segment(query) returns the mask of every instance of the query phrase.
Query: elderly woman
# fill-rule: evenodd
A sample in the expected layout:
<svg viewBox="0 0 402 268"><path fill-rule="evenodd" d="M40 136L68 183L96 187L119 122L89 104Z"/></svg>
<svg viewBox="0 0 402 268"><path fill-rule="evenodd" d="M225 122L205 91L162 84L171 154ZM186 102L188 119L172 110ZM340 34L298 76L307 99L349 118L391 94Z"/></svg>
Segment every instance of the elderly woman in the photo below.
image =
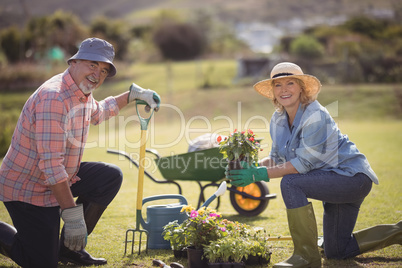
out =
<svg viewBox="0 0 402 268"><path fill-rule="evenodd" d="M402 244L402 221L394 225L381 225L353 233L360 206L370 191L373 183L378 184L378 179L366 158L348 138L342 134L326 109L316 100L321 88L320 81L315 77L304 73L298 65L287 62L276 64L271 73L271 79L260 81L253 86L257 92L273 101L276 111L271 118L270 131L272 142L272 149L268 158L263 159L256 165L240 170L227 170L227 177L232 180L233 185L244 186L257 181L267 181L271 178L283 177L281 183L282 196L287 209L288 223L294 246L294 254L284 262L278 263L273 267L321 267L321 259L317 245L317 226L312 204L308 200L309 198L323 201L324 208L323 228L324 238L324 248L326 257L340 259L353 257L364 252L385 247L392 244Z"/></svg>

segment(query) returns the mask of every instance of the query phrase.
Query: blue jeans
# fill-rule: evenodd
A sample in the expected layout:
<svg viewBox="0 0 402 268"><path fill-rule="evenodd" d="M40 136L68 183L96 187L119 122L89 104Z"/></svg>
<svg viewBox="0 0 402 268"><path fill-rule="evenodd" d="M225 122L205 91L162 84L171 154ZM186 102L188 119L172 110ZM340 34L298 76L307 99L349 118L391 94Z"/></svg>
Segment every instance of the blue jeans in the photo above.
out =
<svg viewBox="0 0 402 268"><path fill-rule="evenodd" d="M17 230L12 247L11 258L19 265L23 267L36 268L53 268L57 267L58 262L60 222L60 207L41 207L22 202L13 201L11 202L4 202L12 220L14 226ZM77 175L82 179L71 186L73 196L105 206L111 202L119 191L122 181L122 172L117 166L100 162L82 162Z"/></svg>
<svg viewBox="0 0 402 268"><path fill-rule="evenodd" d="M323 224L324 244L325 256L329 258L343 259L353 257L360 254L359 246L352 233L356 222L361 204L370 191L372 186L372 182L369 177L362 173L359 173L352 177L340 175L334 172L317 170L302 174L291 174L283 177L281 183L281 190L283 199L287 209L299 208L308 205L308 198L322 201L324 208Z"/></svg>

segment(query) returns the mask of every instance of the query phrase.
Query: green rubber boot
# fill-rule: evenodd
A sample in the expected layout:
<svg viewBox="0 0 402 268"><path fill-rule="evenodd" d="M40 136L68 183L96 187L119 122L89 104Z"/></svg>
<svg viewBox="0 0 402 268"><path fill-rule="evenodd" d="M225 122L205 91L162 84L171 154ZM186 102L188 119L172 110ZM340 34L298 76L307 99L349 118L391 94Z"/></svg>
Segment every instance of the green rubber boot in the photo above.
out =
<svg viewBox="0 0 402 268"><path fill-rule="evenodd" d="M317 245L317 239L318 235L317 230L316 221L312 204L310 202L307 206L294 209L287 209L288 222L289 228L294 244L294 253L288 260L276 264L272 267L321 267L321 257Z"/></svg>
<svg viewBox="0 0 402 268"><path fill-rule="evenodd" d="M402 221L400 221L396 224L388 224L380 225L361 230L354 233L353 234L356 239L360 249L360 253L363 253L383 248L395 244L402 245Z"/></svg>

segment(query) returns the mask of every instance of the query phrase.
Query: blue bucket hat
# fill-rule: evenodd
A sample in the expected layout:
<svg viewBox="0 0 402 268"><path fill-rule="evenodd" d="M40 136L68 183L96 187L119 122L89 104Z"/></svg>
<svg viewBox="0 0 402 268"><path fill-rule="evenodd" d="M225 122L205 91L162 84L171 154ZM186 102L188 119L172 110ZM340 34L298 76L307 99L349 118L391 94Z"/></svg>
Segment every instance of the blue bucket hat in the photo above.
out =
<svg viewBox="0 0 402 268"><path fill-rule="evenodd" d="M112 77L116 74L117 70L113 63L113 61L115 54L113 46L108 42L104 40L97 38L88 38L83 41L80 46L78 52L69 59L68 59L67 63L70 64L70 61L74 59L78 59L94 61L105 62L110 64L111 68L110 73L109 71L108 77Z"/></svg>

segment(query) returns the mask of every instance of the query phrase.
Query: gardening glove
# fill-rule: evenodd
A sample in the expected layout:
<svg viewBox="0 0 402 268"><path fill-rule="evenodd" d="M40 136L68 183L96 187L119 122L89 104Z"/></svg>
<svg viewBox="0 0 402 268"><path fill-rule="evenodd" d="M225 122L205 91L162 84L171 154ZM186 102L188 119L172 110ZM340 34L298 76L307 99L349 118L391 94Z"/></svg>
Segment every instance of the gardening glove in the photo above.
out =
<svg viewBox="0 0 402 268"><path fill-rule="evenodd" d="M86 245L87 241L87 231L86 224L84 219L83 206L82 204L79 204L75 207L68 208L62 210L60 215L64 222L64 245L68 248L73 251L78 251L84 249Z"/></svg>
<svg viewBox="0 0 402 268"><path fill-rule="evenodd" d="M225 172L227 178L231 180L231 184L235 186L242 187L246 186L252 183L259 181L264 181L268 182L270 180L269 179L266 166L256 166L255 164L249 165L245 162L241 162L243 169L232 170Z"/></svg>
<svg viewBox="0 0 402 268"><path fill-rule="evenodd" d="M129 89L128 102L129 103L137 99L145 101L148 105L147 105L145 110L150 111L150 109L154 109L157 112L159 109L161 100L159 95L154 91L149 89L144 89L134 83L133 82Z"/></svg>

